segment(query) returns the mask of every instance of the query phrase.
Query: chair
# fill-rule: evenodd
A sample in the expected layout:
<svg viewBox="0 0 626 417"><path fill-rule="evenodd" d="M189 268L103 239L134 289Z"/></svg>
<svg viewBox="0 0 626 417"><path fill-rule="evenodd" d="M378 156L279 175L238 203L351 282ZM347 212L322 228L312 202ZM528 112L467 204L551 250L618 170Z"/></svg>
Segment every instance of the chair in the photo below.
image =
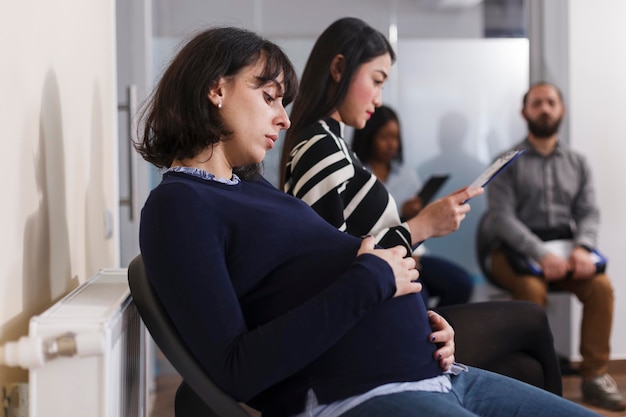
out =
<svg viewBox="0 0 626 417"><path fill-rule="evenodd" d="M489 253L491 249L486 242L492 239L488 235L486 228L487 213L486 212L481 215L477 225L475 238L476 258L477 262L482 273L489 282L500 289L505 289L493 281L490 273L490 269L488 262Z"/></svg>
<svg viewBox="0 0 626 417"><path fill-rule="evenodd" d="M232 398L223 392L211 379L189 350L171 321L150 284L140 254L131 261L128 270L128 280L132 297L142 319L154 340L163 353L182 377L183 381L177 389L175 401L175 417L181 417L250 417L249 413Z"/></svg>

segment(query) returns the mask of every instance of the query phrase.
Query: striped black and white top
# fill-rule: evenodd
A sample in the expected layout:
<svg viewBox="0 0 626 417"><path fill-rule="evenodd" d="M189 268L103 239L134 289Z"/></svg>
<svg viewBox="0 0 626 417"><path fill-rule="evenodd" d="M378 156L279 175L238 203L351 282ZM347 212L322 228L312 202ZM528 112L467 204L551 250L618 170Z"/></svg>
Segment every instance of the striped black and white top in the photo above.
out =
<svg viewBox="0 0 626 417"><path fill-rule="evenodd" d="M358 158L349 148L343 137L345 125L330 118L325 118L300 131L300 139L292 151L286 167L286 179L284 191L304 201L326 220L340 230L355 236L373 235L380 246L387 248L399 245L405 246L411 253L411 242L409 229L407 223L401 223L396 203L383 184L370 172L365 168Z"/></svg>

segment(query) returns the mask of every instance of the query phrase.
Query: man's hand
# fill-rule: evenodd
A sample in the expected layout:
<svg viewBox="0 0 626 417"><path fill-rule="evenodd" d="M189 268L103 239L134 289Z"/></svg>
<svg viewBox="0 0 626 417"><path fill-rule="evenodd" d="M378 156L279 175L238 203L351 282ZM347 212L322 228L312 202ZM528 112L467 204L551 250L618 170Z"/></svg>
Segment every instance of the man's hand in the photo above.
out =
<svg viewBox="0 0 626 417"><path fill-rule="evenodd" d="M430 341L437 344L438 348L434 354L434 358L438 361L441 368L445 371L447 371L455 360L455 355L454 330L446 320L438 314L429 309L428 314L429 321L433 331L430 335Z"/></svg>
<svg viewBox="0 0 626 417"><path fill-rule="evenodd" d="M562 258L552 253L548 253L540 259L539 263L543 271L543 274L546 281L554 281L564 279L569 271L569 267L567 262Z"/></svg>
<svg viewBox="0 0 626 417"><path fill-rule="evenodd" d="M589 252L585 249L581 247L575 247L570 254L568 261L568 267L572 274L573 279L590 279L596 274L596 267Z"/></svg>

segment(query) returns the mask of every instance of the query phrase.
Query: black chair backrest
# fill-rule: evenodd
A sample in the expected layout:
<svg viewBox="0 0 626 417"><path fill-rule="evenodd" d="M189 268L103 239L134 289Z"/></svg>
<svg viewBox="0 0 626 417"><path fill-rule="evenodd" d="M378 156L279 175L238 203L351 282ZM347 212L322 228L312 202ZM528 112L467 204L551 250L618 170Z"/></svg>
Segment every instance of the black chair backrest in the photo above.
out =
<svg viewBox="0 0 626 417"><path fill-rule="evenodd" d="M169 317L153 289L147 277L141 255L137 255L131 262L128 268L128 278L130 289L134 302L143 321L158 347L182 377L184 382L180 385L187 384L193 391L218 417L251 417L232 397L224 393L212 380L188 349ZM188 410L194 407L189 407L176 403L176 409ZM182 417L177 410L177 417ZM177 393L177 403L180 396ZM193 412L194 416L199 414ZM185 398L189 397L188 393Z"/></svg>
<svg viewBox="0 0 626 417"><path fill-rule="evenodd" d="M486 229L487 215L487 211L481 215L476 229L475 242L476 259L480 269L487 281L488 281L493 285L501 289L505 289L493 279L490 268L487 264L490 253L494 248L489 246L488 242L492 240L488 234Z"/></svg>
<svg viewBox="0 0 626 417"><path fill-rule="evenodd" d="M488 268L486 264L486 260L488 255L488 249L485 244L485 224L487 216L487 212L482 213L477 225L476 230L475 241L476 259L480 269L483 274L488 278L489 272Z"/></svg>

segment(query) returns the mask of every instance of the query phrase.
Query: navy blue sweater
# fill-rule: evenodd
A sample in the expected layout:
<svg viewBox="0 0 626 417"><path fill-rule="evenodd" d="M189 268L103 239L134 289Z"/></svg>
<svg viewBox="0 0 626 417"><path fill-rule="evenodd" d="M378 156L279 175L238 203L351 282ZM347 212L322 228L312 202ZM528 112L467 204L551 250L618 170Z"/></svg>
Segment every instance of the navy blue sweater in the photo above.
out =
<svg viewBox="0 0 626 417"><path fill-rule="evenodd" d="M228 185L180 173L169 172L151 193L141 214L140 246L149 279L186 343L217 384L236 399L262 411L265 416L286 416L302 411L307 390L312 388L322 404L362 393L384 383L420 380L438 375L442 372L432 355L436 347L427 340L431 330L421 296L415 294L394 298L395 284L391 268L382 259L368 254L356 257L361 240L337 230L320 217L305 203L278 190L263 179Z"/></svg>

